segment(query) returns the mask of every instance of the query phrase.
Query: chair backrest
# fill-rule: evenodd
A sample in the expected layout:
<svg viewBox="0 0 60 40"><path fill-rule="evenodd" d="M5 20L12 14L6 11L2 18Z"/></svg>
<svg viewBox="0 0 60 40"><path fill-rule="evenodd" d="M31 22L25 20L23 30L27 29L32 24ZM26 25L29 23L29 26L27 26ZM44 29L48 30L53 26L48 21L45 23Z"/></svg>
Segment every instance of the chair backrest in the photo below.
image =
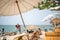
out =
<svg viewBox="0 0 60 40"><path fill-rule="evenodd" d="M54 30L54 32L60 33L60 27L56 27Z"/></svg>

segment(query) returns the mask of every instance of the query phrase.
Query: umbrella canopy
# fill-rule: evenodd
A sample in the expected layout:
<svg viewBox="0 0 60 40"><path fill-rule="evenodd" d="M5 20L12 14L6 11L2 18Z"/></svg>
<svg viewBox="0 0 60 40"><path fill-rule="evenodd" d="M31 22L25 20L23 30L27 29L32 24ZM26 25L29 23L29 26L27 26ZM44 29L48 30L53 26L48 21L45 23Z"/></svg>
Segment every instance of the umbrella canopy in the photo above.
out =
<svg viewBox="0 0 60 40"><path fill-rule="evenodd" d="M44 22L50 20L50 23L55 27L58 25L60 25L60 14L56 13L58 14L53 14L49 15L46 17L45 18L45 19L41 20Z"/></svg>
<svg viewBox="0 0 60 40"><path fill-rule="evenodd" d="M60 18L56 18L50 21L50 22L54 27L58 27L60 24Z"/></svg>
<svg viewBox="0 0 60 40"><path fill-rule="evenodd" d="M24 21L23 17L21 13L32 9L33 8L34 8L38 5L39 1L40 0L0 0L0 16L8 16L20 14L20 16L22 20L24 27L26 27Z"/></svg>
<svg viewBox="0 0 60 40"><path fill-rule="evenodd" d="M50 21L51 24L57 23L56 24L60 23L60 18L56 18Z"/></svg>
<svg viewBox="0 0 60 40"><path fill-rule="evenodd" d="M17 7L17 2L18 2L18 4L21 12L25 12L25 11L31 10L32 8L37 7L38 3L40 0L0 0L0 16L11 16L11 15L16 15L19 14L18 7ZM18 1L16 2L16 1Z"/></svg>
<svg viewBox="0 0 60 40"><path fill-rule="evenodd" d="M52 20L56 18L60 18L60 13L55 13L57 14L51 14L45 17L42 21L43 22L50 20Z"/></svg>
<svg viewBox="0 0 60 40"><path fill-rule="evenodd" d="M48 20L49 20L54 17L53 15L49 15L45 17L42 21L43 22L47 21Z"/></svg>

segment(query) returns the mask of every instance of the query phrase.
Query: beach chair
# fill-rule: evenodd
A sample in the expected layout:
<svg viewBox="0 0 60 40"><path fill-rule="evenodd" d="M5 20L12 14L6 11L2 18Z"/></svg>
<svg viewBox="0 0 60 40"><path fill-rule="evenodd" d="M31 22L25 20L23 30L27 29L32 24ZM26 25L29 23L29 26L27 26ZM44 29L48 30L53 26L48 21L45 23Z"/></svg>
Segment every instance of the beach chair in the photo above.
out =
<svg viewBox="0 0 60 40"><path fill-rule="evenodd" d="M43 40L60 40L60 27L56 27L58 28L55 28L53 32L45 32L45 39Z"/></svg>
<svg viewBox="0 0 60 40"><path fill-rule="evenodd" d="M36 31L31 34L30 33L29 40L39 40L40 39L41 31L38 30Z"/></svg>

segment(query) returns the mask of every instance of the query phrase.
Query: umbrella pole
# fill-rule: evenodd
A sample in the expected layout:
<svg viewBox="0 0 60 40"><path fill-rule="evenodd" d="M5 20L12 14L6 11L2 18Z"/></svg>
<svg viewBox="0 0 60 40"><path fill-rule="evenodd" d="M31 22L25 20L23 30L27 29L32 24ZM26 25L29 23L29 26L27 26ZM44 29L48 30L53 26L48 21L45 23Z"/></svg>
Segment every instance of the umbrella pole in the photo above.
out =
<svg viewBox="0 0 60 40"><path fill-rule="evenodd" d="M21 19L23 23L24 27L26 27L24 22L23 17L21 13L21 11L19 7L18 1L16 0L16 5L17 3L18 10L20 14Z"/></svg>

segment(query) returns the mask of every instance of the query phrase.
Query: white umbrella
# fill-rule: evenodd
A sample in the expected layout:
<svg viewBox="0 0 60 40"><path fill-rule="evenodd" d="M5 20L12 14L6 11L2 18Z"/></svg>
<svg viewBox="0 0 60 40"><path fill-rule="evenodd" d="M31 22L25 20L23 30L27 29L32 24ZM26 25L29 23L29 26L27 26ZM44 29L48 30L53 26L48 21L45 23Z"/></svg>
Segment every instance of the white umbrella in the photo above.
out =
<svg viewBox="0 0 60 40"><path fill-rule="evenodd" d="M19 6L20 11L23 12L30 10L35 7L37 7L39 0L0 0L0 16L3 15L4 16L15 15L19 14L18 7L16 6Z"/></svg>
<svg viewBox="0 0 60 40"><path fill-rule="evenodd" d="M40 0L0 0L0 16L9 16L16 15L20 14L22 21L25 27L25 25L24 20L21 13L25 12L26 11L31 10L33 8L37 7L38 4Z"/></svg>
<svg viewBox="0 0 60 40"><path fill-rule="evenodd" d="M56 13L57 14L51 14L45 17L42 21L43 22L54 19L55 18L60 18L60 14Z"/></svg>
<svg viewBox="0 0 60 40"><path fill-rule="evenodd" d="M43 22L47 21L48 20L49 20L54 17L53 15L49 15L45 17L42 21Z"/></svg>
<svg viewBox="0 0 60 40"><path fill-rule="evenodd" d="M56 22L59 22L59 21L57 21L57 20L60 20L60 14L59 13L56 13L56 14L51 14L51 15L49 15L43 19L42 22L45 22L49 20L54 22L54 25L56 27ZM52 23L52 22L49 22ZM56 18L57 18L57 19ZM56 20L55 20L56 19ZM54 21L53 20L54 20Z"/></svg>

